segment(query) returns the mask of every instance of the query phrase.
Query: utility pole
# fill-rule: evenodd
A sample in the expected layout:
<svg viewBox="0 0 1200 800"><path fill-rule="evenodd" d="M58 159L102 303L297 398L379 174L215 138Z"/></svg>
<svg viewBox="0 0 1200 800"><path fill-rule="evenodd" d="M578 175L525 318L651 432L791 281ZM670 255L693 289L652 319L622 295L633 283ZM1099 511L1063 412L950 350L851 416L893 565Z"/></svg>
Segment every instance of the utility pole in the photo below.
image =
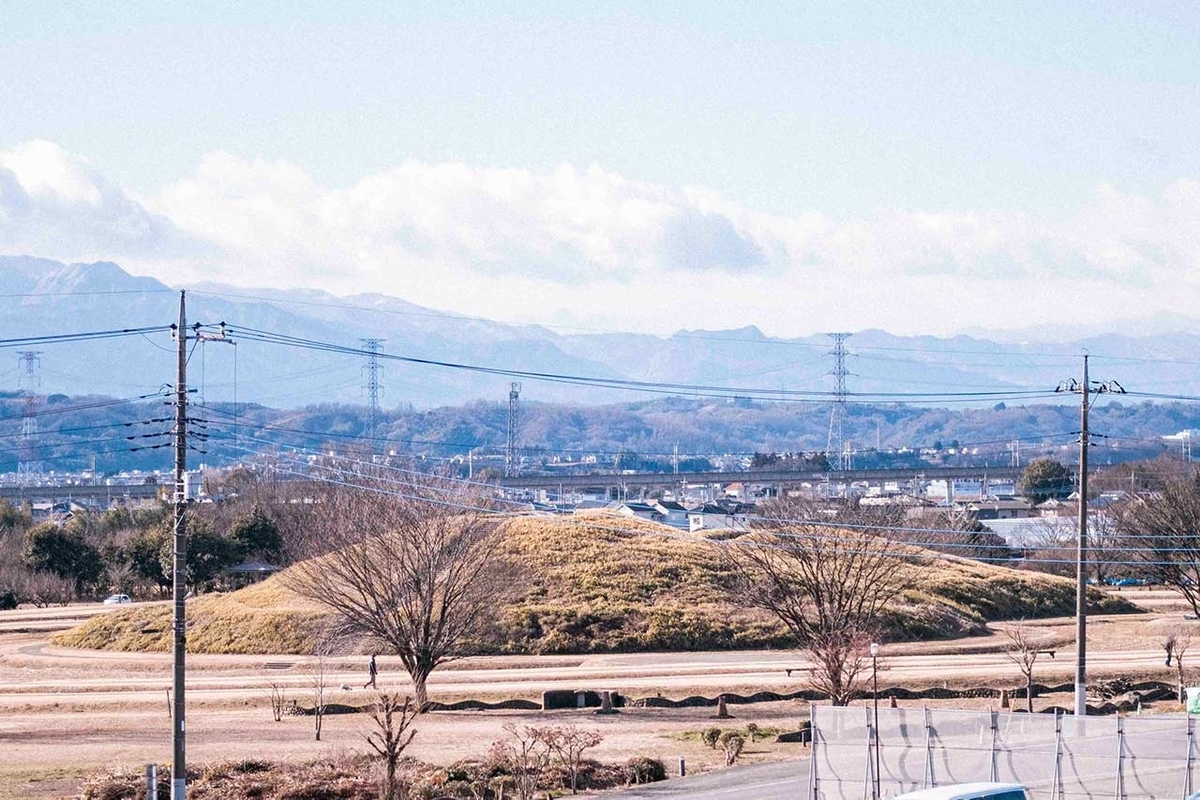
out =
<svg viewBox="0 0 1200 800"><path fill-rule="evenodd" d="M518 419L518 400L521 389L521 384L513 381L510 386L507 425L507 439L505 457L505 477L515 476L516 468L516 443Z"/></svg>
<svg viewBox="0 0 1200 800"><path fill-rule="evenodd" d="M835 377L834 397L830 414L830 421L826 452L833 468L845 470L850 468L850 449L844 439L844 422L847 391L846 378L849 373L845 364L846 353L845 342L852 334L848 333L827 333L835 344L829 354L834 356L835 365L833 371L826 373Z"/></svg>
<svg viewBox="0 0 1200 800"><path fill-rule="evenodd" d="M186 615L185 611L187 542L186 533L186 508L188 500L186 494L188 399L187 376L187 341L228 341L225 336L225 323L221 323L219 336L201 333L198 324L193 334L189 337L186 320L186 292L180 291L178 327L175 332L177 347L177 372L175 386L175 431L173 512L172 623L172 735L171 800L186 800L186 704L185 700L186 654Z"/></svg>
<svg viewBox="0 0 1200 800"><path fill-rule="evenodd" d="M367 393L368 409L368 415L367 436L373 436L378 423L380 414L379 399L382 388L379 381L379 376L381 369L378 356L381 351L381 345L386 340L378 338L364 338L360 340L368 354L368 363L364 368L366 375L366 383L364 387Z"/></svg>
<svg viewBox="0 0 1200 800"><path fill-rule="evenodd" d="M1072 379L1058 386L1055 392L1071 392L1081 394L1081 420L1079 470L1077 559L1077 594L1076 633L1077 651L1074 702L1074 715L1081 717L1087 714L1086 695L1087 688L1086 667L1086 604L1088 541L1088 497L1089 399L1090 393L1125 393L1124 388L1114 381L1104 382L1092 382L1089 377L1088 364L1089 355L1083 354L1082 382Z"/></svg>
<svg viewBox="0 0 1200 800"><path fill-rule="evenodd" d="M186 583L186 507L185 480L187 453L187 387L186 383L187 343L185 292L181 291L177 333L177 366L175 408L175 441L173 515L173 567L172 574L173 620L172 624L173 686L173 704L172 727L173 743L171 800L186 800L186 718L185 685L186 622L185 609Z"/></svg>

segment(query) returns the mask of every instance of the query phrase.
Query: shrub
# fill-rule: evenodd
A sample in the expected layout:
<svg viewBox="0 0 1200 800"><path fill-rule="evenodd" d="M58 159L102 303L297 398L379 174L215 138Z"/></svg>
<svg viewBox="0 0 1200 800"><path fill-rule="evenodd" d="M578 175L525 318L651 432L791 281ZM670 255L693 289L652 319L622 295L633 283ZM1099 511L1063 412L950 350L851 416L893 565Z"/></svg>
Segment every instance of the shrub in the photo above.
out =
<svg viewBox="0 0 1200 800"><path fill-rule="evenodd" d="M744 748L745 741L741 734L735 731L730 730L721 734L719 742L724 753L726 766L730 766L734 764Z"/></svg>
<svg viewBox="0 0 1200 800"><path fill-rule="evenodd" d="M626 763L625 768L627 783L636 785L666 780L667 776L665 767L659 759L640 757L632 759Z"/></svg>
<svg viewBox="0 0 1200 800"><path fill-rule="evenodd" d="M17 608L19 604L19 600L15 592L11 589L0 590L0 610L12 610Z"/></svg>
<svg viewBox="0 0 1200 800"><path fill-rule="evenodd" d="M723 732L719 727L712 727L703 731L701 735L702 741L711 748L715 749Z"/></svg>

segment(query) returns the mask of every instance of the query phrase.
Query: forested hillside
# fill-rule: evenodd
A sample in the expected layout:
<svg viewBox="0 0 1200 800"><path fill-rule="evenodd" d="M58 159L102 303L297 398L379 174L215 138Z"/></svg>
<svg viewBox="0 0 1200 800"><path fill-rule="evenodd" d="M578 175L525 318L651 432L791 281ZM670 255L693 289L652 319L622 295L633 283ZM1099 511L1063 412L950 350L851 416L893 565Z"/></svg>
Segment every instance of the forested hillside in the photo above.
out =
<svg viewBox="0 0 1200 800"><path fill-rule="evenodd" d="M706 469L710 465L732 467L756 453L818 452L826 448L830 407L821 403L666 398L647 402L589 406L527 402L520 405L517 441L524 469L536 469L550 461L594 456L590 469L669 469L677 449L681 470ZM473 456L480 467L504 451L507 432L507 405L480 401L428 410L384 409L375 431L368 431L366 407L332 403L287 410L245 404L197 403L191 407L196 450L190 462L218 465L279 448L307 451L351 448L438 460ZM1041 454L1072 461L1079 423L1077 405L999 405L983 409L847 403L844 435L854 451L854 466L911 466L922 464L1009 464L1013 447L1018 448L1023 463ZM162 397L136 399L56 395L36 399L36 430L27 451L41 461L44 471L79 471L95 464L98 471L169 469L170 410ZM1154 456L1179 446L1160 437L1200 427L1200 404L1186 403L1119 402L1108 397L1095 404L1090 415L1096 466ZM22 458L24 399L12 394L0 399L0 472L13 472Z"/></svg>

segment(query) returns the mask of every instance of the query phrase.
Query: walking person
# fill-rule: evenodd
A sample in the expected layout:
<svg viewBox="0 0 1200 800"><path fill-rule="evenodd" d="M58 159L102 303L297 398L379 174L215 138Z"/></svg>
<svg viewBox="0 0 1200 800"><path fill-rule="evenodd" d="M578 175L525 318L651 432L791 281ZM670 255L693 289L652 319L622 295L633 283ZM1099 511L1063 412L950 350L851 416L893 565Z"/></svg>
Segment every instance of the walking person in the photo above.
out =
<svg viewBox="0 0 1200 800"><path fill-rule="evenodd" d="M368 668L369 678L362 688L376 688L377 669L376 654L372 654Z"/></svg>

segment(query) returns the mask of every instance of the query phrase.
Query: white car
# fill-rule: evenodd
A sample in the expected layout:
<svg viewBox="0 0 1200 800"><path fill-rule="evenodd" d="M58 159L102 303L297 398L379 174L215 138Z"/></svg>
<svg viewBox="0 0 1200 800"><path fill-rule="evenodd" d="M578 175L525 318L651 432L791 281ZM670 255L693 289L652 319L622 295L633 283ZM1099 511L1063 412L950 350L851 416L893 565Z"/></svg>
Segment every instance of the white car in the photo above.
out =
<svg viewBox="0 0 1200 800"><path fill-rule="evenodd" d="M950 785L914 791L897 795L893 800L1029 800L1022 784L987 783L981 782Z"/></svg>
<svg viewBox="0 0 1200 800"><path fill-rule="evenodd" d="M132 602L131 597L126 594L113 594L106 598L103 603L108 605L127 604Z"/></svg>

